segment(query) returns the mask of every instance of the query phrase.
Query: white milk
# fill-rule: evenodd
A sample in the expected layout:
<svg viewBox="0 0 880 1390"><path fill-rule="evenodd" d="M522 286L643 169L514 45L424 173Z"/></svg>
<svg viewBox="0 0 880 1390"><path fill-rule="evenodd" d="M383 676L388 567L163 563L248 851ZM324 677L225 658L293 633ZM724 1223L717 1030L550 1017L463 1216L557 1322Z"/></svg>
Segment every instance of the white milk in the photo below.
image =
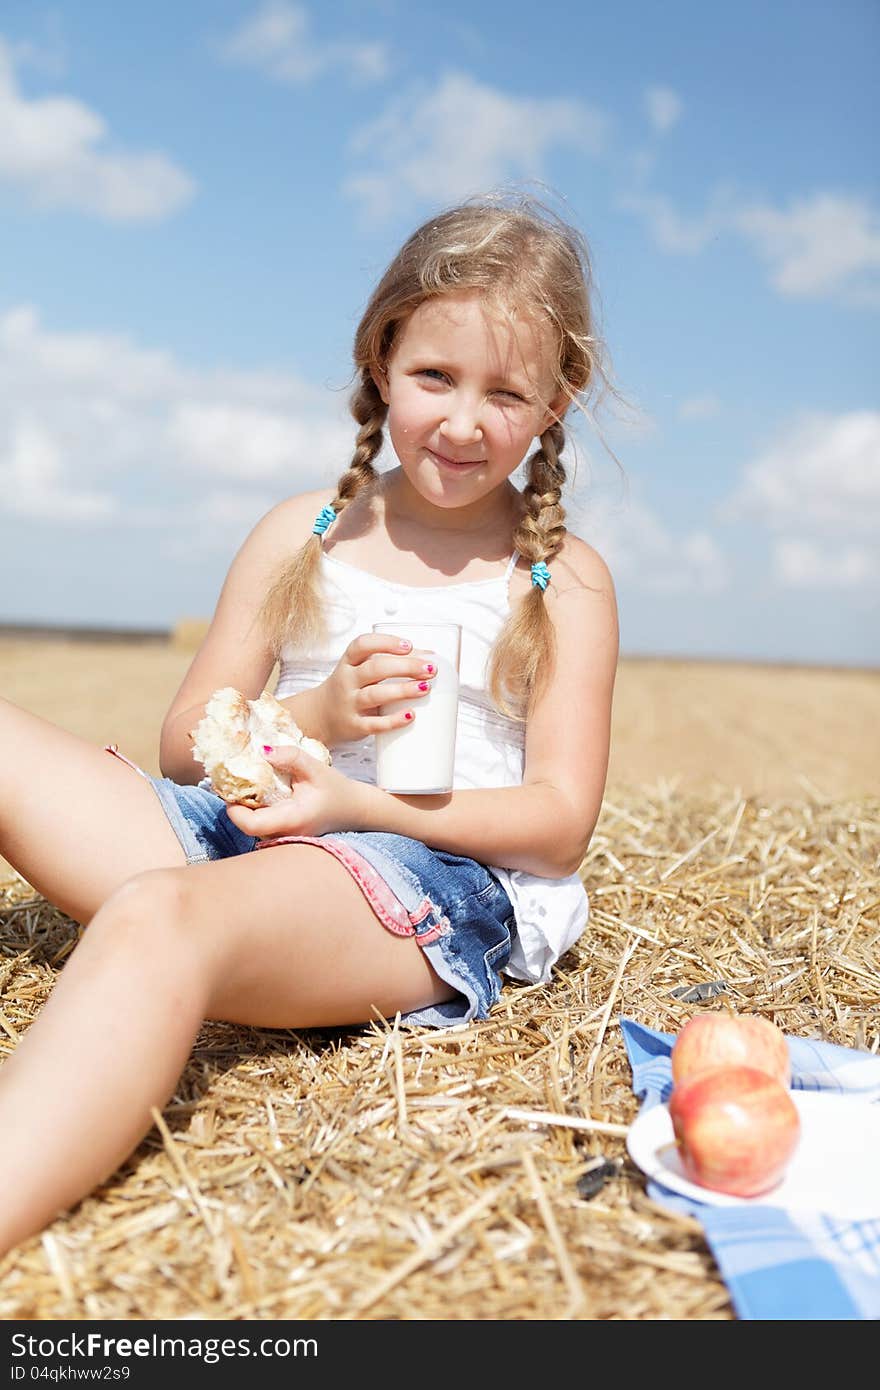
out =
<svg viewBox="0 0 880 1390"><path fill-rule="evenodd" d="M412 703L414 719L405 726L376 735L377 785L386 790L403 794L427 794L451 791L453 780L459 692L458 663L460 628L457 624L390 622L376 625L374 629L412 639L414 653L437 665L437 673L431 680L430 692ZM394 713L406 700L380 706L380 714Z"/></svg>

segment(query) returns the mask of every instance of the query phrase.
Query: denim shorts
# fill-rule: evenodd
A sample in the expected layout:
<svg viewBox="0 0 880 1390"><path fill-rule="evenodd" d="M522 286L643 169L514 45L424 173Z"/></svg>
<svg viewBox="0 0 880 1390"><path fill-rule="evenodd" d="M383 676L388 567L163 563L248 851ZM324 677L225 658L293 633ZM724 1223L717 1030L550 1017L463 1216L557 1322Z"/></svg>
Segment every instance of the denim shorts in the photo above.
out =
<svg viewBox="0 0 880 1390"><path fill-rule="evenodd" d="M459 991L454 999L400 1015L403 1025L447 1027L485 1017L501 993L501 972L508 962L516 929L513 907L499 880L478 861L433 848L408 837L386 832L337 832L316 837L300 836L261 841L245 834L227 817L225 801L203 786L182 785L165 778L156 778L128 763L152 784L184 851L188 863L202 863L289 843L312 844L330 853L351 873L382 925L394 934L414 936L438 976Z"/></svg>

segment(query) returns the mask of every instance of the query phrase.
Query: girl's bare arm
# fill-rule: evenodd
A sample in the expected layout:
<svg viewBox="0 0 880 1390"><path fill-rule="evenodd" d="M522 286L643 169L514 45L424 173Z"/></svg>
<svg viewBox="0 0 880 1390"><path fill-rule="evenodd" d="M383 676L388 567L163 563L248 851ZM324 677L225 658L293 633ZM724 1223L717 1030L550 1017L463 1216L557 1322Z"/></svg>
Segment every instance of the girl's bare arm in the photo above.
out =
<svg viewBox="0 0 880 1390"><path fill-rule="evenodd" d="M248 698L256 698L262 693L274 667L274 658L257 621L262 601L277 570L309 533L316 510L320 508L324 492L293 497L275 507L255 526L235 556L224 583L209 630L193 660L165 716L160 737L160 764L163 774L181 783L196 783L203 775L203 768L193 760L190 733L201 718L208 700L216 689L232 685ZM300 724L295 699L285 701ZM313 732L303 724L306 734Z"/></svg>

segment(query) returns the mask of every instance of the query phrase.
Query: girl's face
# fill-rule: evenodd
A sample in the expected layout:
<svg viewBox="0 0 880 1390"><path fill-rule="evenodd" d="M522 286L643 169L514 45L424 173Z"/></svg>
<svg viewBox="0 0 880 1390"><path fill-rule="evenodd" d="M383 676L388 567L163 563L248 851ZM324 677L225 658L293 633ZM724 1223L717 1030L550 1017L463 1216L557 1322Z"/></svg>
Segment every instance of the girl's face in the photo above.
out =
<svg viewBox="0 0 880 1390"><path fill-rule="evenodd" d="M460 508L478 502L505 482L522 461L534 440L556 417L554 409L562 406L552 375L554 341L550 331L527 320L511 322L470 291L426 301L414 311L397 336L384 376L376 376L377 386L388 408L388 427L392 444L408 481L424 499L442 508Z"/></svg>

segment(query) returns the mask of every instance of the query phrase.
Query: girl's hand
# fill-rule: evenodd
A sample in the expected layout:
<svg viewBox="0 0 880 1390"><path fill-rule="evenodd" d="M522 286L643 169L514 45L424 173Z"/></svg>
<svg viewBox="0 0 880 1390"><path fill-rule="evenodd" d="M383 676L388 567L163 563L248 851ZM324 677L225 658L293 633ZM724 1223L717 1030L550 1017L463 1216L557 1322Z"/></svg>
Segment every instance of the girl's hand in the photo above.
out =
<svg viewBox="0 0 880 1390"><path fill-rule="evenodd" d="M265 753L267 760L284 776L291 779L292 795L270 806L252 809L239 804L229 804L226 811L233 823L246 834L261 838L289 835L316 836L336 830L358 829L361 815L360 806L364 790L361 784L322 763L298 747L281 746Z"/></svg>
<svg viewBox="0 0 880 1390"><path fill-rule="evenodd" d="M331 749L340 743L358 739L403 726L415 717L412 705L428 693L436 673L436 664L426 657L412 654L412 643L388 634L365 633L352 640L333 672L313 693L323 740ZM378 706L399 702L392 713L379 715Z"/></svg>

